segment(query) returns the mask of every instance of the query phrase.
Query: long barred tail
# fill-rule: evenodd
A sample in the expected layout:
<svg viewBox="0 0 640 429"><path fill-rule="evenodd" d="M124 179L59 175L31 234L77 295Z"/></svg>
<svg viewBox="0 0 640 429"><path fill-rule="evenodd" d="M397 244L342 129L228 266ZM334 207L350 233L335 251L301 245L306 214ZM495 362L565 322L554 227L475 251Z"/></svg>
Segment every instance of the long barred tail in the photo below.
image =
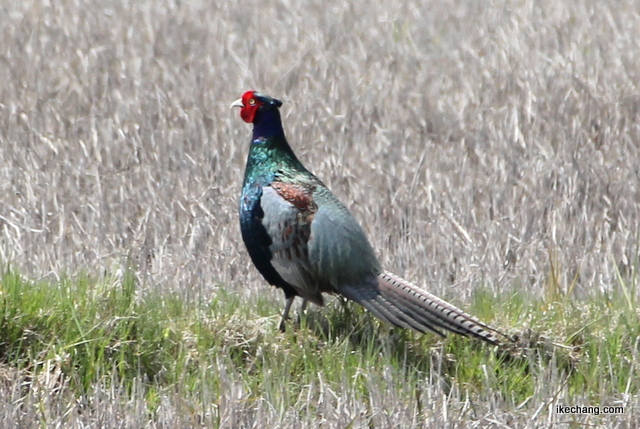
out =
<svg viewBox="0 0 640 429"><path fill-rule="evenodd" d="M377 278L377 288L370 285L350 286L341 291L348 298L358 302L380 319L397 326L416 330L423 333L429 331L444 337L441 328L461 335L475 337L495 345L502 344L501 339L510 339L506 335L484 323L460 309L433 295L413 284L391 273L383 272Z"/></svg>

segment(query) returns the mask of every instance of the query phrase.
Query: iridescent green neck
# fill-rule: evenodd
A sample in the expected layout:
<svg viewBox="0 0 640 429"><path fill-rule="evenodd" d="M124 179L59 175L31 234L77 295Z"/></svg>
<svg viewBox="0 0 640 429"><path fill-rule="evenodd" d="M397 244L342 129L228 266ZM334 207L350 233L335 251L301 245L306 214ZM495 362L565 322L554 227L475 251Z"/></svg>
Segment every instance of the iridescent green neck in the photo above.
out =
<svg viewBox="0 0 640 429"><path fill-rule="evenodd" d="M245 182L258 182L265 185L276 179L276 174L280 178L293 176L296 172L307 172L294 153L286 139L278 108L271 106L262 106L254 120L253 135L246 166Z"/></svg>
<svg viewBox="0 0 640 429"><path fill-rule="evenodd" d="M249 181L256 181L265 184L267 184L274 180L277 173L287 177L293 170L307 171L297 158L290 147L283 135L282 136L269 138L259 137L254 139L251 143L246 166L245 175L245 183Z"/></svg>

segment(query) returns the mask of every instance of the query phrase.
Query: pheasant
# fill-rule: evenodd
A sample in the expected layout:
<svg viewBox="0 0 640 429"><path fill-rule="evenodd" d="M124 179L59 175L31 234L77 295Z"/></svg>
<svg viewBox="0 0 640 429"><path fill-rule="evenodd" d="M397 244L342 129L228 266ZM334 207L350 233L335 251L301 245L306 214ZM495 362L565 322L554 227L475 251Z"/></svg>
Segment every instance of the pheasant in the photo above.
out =
<svg viewBox="0 0 640 429"><path fill-rule="evenodd" d="M295 297L302 297L302 311L309 301L320 306L324 304L323 293L339 294L362 305L376 317L395 326L413 329L422 333L429 331L444 337L442 330L477 338L498 346L506 336L458 308L427 292L410 282L383 270L363 230L351 213L326 186L301 163L286 140L279 111L283 102L254 91L248 91L230 107L240 107L240 116L246 122L254 125L239 204L239 214L242 237L252 261L267 282L283 290L285 297L285 305L280 326L283 331Z"/></svg>

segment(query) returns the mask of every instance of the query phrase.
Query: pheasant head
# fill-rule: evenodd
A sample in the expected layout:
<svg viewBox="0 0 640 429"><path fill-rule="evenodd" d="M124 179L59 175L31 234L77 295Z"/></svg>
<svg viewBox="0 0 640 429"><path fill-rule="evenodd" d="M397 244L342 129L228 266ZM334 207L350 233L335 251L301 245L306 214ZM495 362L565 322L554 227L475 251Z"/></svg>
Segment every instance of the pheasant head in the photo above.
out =
<svg viewBox="0 0 640 429"><path fill-rule="evenodd" d="M278 111L278 108L283 105L281 101L261 94L253 90L251 90L244 93L241 98L235 101L231 105L231 107L240 107L240 117L246 122L256 124L262 121L263 112L264 113L271 111Z"/></svg>

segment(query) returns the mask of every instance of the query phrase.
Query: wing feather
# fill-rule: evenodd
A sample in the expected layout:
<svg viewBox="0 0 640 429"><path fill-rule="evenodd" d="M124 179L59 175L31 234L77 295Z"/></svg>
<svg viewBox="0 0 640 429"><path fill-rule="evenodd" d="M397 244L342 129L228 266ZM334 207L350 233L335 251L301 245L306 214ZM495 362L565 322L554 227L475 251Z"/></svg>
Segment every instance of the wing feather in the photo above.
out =
<svg viewBox="0 0 640 429"><path fill-rule="evenodd" d="M263 188L262 198L261 202L264 212L263 224L272 240L269 248L272 254L271 262L274 268L283 279L294 287L302 297L320 305L324 304L323 299L311 272L308 253L308 244L313 214L304 212L296 201L292 202L284 198L277 186L268 186Z"/></svg>
<svg viewBox="0 0 640 429"><path fill-rule="evenodd" d="M342 285L356 283L361 281L371 274L377 275L381 270L380 265L361 227L346 207L332 194L323 186L314 193L314 198L319 207L311 226L311 233L309 241L309 258L314 274L319 282L323 283L323 288L340 292Z"/></svg>

